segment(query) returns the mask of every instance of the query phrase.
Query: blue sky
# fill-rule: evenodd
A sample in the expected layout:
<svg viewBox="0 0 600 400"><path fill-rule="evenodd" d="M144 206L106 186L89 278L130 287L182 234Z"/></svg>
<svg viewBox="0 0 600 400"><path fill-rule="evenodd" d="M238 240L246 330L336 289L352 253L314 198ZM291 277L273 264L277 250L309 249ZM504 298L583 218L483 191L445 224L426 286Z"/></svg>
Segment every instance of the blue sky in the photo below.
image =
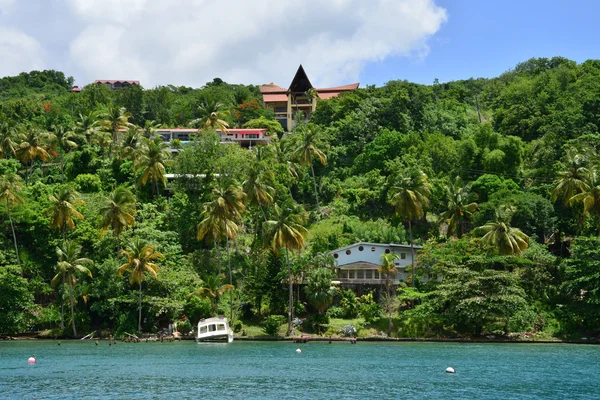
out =
<svg viewBox="0 0 600 400"><path fill-rule="evenodd" d="M439 0L435 3L447 10L447 20L428 41L429 53L425 58L392 57L380 62L368 63L360 75L361 85L370 84L380 85L392 79L406 79L417 83L431 84L436 77L442 82L473 77L495 77L519 63L533 57L545 57L562 56L579 62L600 58L600 29L598 22L600 15L600 1L584 0L520 0L489 1L485 0Z"/></svg>

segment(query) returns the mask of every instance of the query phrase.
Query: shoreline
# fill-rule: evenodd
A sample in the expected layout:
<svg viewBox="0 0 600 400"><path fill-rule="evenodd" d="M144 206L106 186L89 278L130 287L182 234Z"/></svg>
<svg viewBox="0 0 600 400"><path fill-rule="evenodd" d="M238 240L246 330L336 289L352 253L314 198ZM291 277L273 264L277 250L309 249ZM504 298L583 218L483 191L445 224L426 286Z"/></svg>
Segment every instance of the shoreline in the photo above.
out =
<svg viewBox="0 0 600 400"><path fill-rule="evenodd" d="M334 342L393 342L448 343L494 343L517 344L577 344L600 345L600 339L594 338L583 340L577 340L557 339L553 340L543 339L539 340L531 339L491 338L403 338L369 337L346 338L338 337L310 337L306 338L300 337L259 337L235 337L233 341L252 342L290 342L294 343L321 342L331 343ZM85 339L69 337L41 337L37 335L30 335L0 336L0 341L85 341L107 341L109 338L97 338ZM194 341L196 336L184 336L177 338L171 337L164 337L162 341L158 336L148 336L144 337L140 337L139 342L153 342ZM124 341L120 339L116 341Z"/></svg>

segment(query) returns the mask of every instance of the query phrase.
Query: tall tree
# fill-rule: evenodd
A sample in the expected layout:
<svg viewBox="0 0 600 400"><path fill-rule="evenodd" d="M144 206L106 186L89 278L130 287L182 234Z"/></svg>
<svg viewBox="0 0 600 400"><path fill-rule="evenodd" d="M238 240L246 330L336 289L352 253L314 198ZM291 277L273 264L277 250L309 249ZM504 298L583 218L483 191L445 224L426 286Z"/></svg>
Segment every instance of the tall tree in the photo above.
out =
<svg viewBox="0 0 600 400"><path fill-rule="evenodd" d="M414 278L414 271L415 267L414 262L415 257L413 236L412 231L412 221L423 217L425 209L429 206L429 197L431 188L426 175L421 170L412 169L408 171L400 171L390 176L390 195L389 202L395 209L396 214L408 221L411 250L411 285L415 285Z"/></svg>
<svg viewBox="0 0 600 400"><path fill-rule="evenodd" d="M78 117L75 122L75 130L77 134L85 138L85 140L88 145L92 145L96 140L96 138L101 129L101 124L99 120L100 112L93 110L85 114L79 113Z"/></svg>
<svg viewBox="0 0 600 400"><path fill-rule="evenodd" d="M79 272L85 274L92 278L92 274L86 265L93 265L93 261L89 258L80 258L81 248L76 242L70 241L64 243L61 248L56 247L56 251L58 258L58 262L56 267L57 273L52 280L52 286L54 287L62 281L68 283L70 303L72 327L74 336L77 336L74 312L73 287L76 283L76 276Z"/></svg>
<svg viewBox="0 0 600 400"><path fill-rule="evenodd" d="M123 136L120 148L119 155L121 159L126 159L134 161L139 157L140 153L140 148L142 144L142 137L138 127L134 125L130 125L130 126Z"/></svg>
<svg viewBox="0 0 600 400"><path fill-rule="evenodd" d="M235 240L240 229L237 223L241 220L243 211L245 210L244 200L246 196L241 187L232 179L226 178L221 181L213 191L213 200L204 204L201 221L198 225L198 232L197 236L198 240L202 240L207 235L216 240L215 242L224 236L226 240L228 262L229 280L229 284L233 285L233 277L231 264L229 240ZM233 293L230 292L230 320L233 320Z"/></svg>
<svg viewBox="0 0 600 400"><path fill-rule="evenodd" d="M589 214L590 210L593 210L600 219L600 172L596 167L592 167L583 175L582 179L583 185L579 188L580 192L572 196L569 200L569 204L582 203L583 205L584 214Z"/></svg>
<svg viewBox="0 0 600 400"><path fill-rule="evenodd" d="M104 108L99 116L102 118L102 126L105 131L111 133L112 140L110 144L110 155L113 155L114 146L116 146L119 140L119 130L129 127L129 119L131 118L131 114L123 107L112 104Z"/></svg>
<svg viewBox="0 0 600 400"><path fill-rule="evenodd" d="M305 287L308 301L315 307L320 314L324 313L328 307L332 304L335 293L335 287L332 286L332 281L334 277L334 273L328 268L317 268L310 272L307 277L307 284Z"/></svg>
<svg viewBox="0 0 600 400"><path fill-rule="evenodd" d="M223 132L227 132L229 125L223 118L229 115L229 111L225 110L225 105L208 96L201 100L200 104L197 109L199 118L192 121L192 126L198 127L200 130L207 129L219 130Z"/></svg>
<svg viewBox="0 0 600 400"><path fill-rule="evenodd" d="M234 290L234 286L230 284L224 284L222 283L225 278L224 274L208 274L202 280L202 286L196 289L195 292L188 296L189 297L195 295L200 297L209 299L211 303L212 316L215 316L217 311L217 299L226 292Z"/></svg>
<svg viewBox="0 0 600 400"><path fill-rule="evenodd" d="M478 199L476 193L471 192L471 183L463 184L458 176L454 182L446 186L446 190L448 199L447 209L440 217L448 223L447 236L455 235L460 238L463 233L463 225L465 220L470 220L474 212L478 211L478 205L474 200Z"/></svg>
<svg viewBox="0 0 600 400"><path fill-rule="evenodd" d="M158 280L157 274L159 269L155 261L164 258L164 255L155 251L155 247L142 239L136 238L130 244L127 249L121 251L127 258L127 262L120 267L117 272L120 277L128 270L130 274L129 280L131 285L139 284L138 310L138 333L142 330L141 320L142 308L142 283L145 272L149 272Z"/></svg>
<svg viewBox="0 0 600 400"><path fill-rule="evenodd" d="M64 186L59 188L55 194L50 196L49 199L52 205L46 210L50 215L50 224L51 226L60 230L62 234L63 240L66 244L66 236L67 228L74 230L75 226L74 218L80 220L84 219L84 215L77 211L76 206L85 204L84 200L78 199L79 193L72 188L67 186Z"/></svg>
<svg viewBox="0 0 600 400"><path fill-rule="evenodd" d="M398 254L392 253L388 253L386 254L382 254L381 259L381 265L379 268L379 272L383 277L386 289L386 301L391 303L386 305L385 309L386 308L388 316L388 335L390 335L393 327L392 318L393 314L393 310L392 303L394 299L393 292L393 281L397 272L397 269L395 263L399 258Z"/></svg>
<svg viewBox="0 0 600 400"><path fill-rule="evenodd" d="M248 176L242 185L243 189L247 196L246 197L247 203L258 208L261 212L264 219L266 220L266 216L263 207L273 203L275 192L272 182L274 177L272 171L262 167L257 160L248 172Z"/></svg>
<svg viewBox="0 0 600 400"><path fill-rule="evenodd" d="M317 158L324 166L327 161L327 155L320 149L324 147L324 142L320 128L316 125L312 124L307 125L302 127L299 134L293 136L294 140L294 144L293 157L297 160L300 165L310 167L312 175L317 209L320 210L320 206L319 201L313 162L313 158Z"/></svg>
<svg viewBox="0 0 600 400"><path fill-rule="evenodd" d="M140 181L141 185L145 185L148 181L152 182L153 191L158 195L160 195L158 183L159 181L163 183L163 187L166 187L166 171L165 166L169 163L170 154L167 149L167 144L163 142L161 138L157 138L153 140L145 140L145 142L141 148L136 163L136 168L140 174Z"/></svg>
<svg viewBox="0 0 600 400"><path fill-rule="evenodd" d="M487 245L497 250L499 254L504 255L520 254L523 250L527 249L528 245L529 237L519 229L511 226L510 221L517 208L502 204L495 212L495 220L488 222L484 225L473 230L476 235L482 235L482 242Z"/></svg>
<svg viewBox="0 0 600 400"><path fill-rule="evenodd" d="M113 191L105 198L105 202L99 212L102 217L102 230L105 231L110 228L117 238L117 245L120 249L120 238L122 231L128 227L135 225L136 206L136 197L129 189L121 186L117 188Z"/></svg>
<svg viewBox="0 0 600 400"><path fill-rule="evenodd" d="M11 173L0 176L0 202L5 202L7 209L7 215L10 223L14 244L17 261L18 265L21 266L16 234L11 214L11 209L14 205L23 203L23 199L20 195L22 188L19 176L14 173Z"/></svg>
<svg viewBox="0 0 600 400"><path fill-rule="evenodd" d="M52 129L54 137L54 142L59 150L60 158L61 178L61 182L64 183L64 154L68 153L72 150L78 147L77 143L75 141L75 132L69 127L62 125L53 125Z"/></svg>
<svg viewBox="0 0 600 400"><path fill-rule="evenodd" d="M277 254L281 248L286 248L286 256L289 290L288 319L288 324L287 335L291 335L292 329L293 301L293 283L291 273L291 267L289 257L289 251L300 251L304 247L305 241L308 231L304 226L307 221L306 211L300 206L292 202L289 202L281 206L275 205L271 219L265 222L265 227L266 237L273 251Z"/></svg>
<svg viewBox="0 0 600 400"><path fill-rule="evenodd" d="M25 165L29 165L29 169L26 173L26 183L28 186L29 180L29 176L33 169L33 163L37 160L47 161L50 157L50 155L47 150L48 143L52 139L52 135L46 132L43 132L37 129L29 129L23 136L21 141L16 151L17 158Z"/></svg>
<svg viewBox="0 0 600 400"><path fill-rule="evenodd" d="M589 172L587 165L587 158L584 154L579 152L575 148L571 148L566 152L565 160L559 163L559 169L552 193L552 201L555 202L560 198L565 205L570 205L570 199L577 194L583 192L586 187L586 176Z"/></svg>
<svg viewBox="0 0 600 400"><path fill-rule="evenodd" d="M16 156L16 151L18 147L18 144L23 135L19 126L15 124L8 121L2 121L0 124L0 158L8 158L12 156Z"/></svg>

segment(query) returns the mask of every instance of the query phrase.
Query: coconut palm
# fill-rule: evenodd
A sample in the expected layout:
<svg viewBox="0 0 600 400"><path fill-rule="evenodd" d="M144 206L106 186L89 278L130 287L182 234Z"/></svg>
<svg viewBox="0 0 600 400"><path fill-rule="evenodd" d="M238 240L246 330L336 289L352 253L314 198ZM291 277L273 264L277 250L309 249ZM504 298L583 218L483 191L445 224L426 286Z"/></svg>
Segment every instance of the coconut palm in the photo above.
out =
<svg viewBox="0 0 600 400"><path fill-rule="evenodd" d="M414 285L414 261L415 257L412 230L412 221L422 217L429 204L428 196L430 195L431 186L428 182L426 174L419 170L410 170L408 171L401 171L390 176L390 195L389 202L395 209L396 214L408 221L411 250L411 285Z"/></svg>
<svg viewBox="0 0 600 400"><path fill-rule="evenodd" d="M600 171L596 168L592 166L582 177L583 184L579 189L580 193L573 195L569 200L568 204L571 205L577 203L582 203L584 212L585 215L589 214L590 210L594 210L598 217L600 218Z"/></svg>
<svg viewBox="0 0 600 400"><path fill-rule="evenodd" d="M53 125L52 129L54 137L54 141L57 147L62 151L60 155L61 178L61 182L65 183L64 182L64 154L69 152L73 149L79 147L75 141L75 132L69 128L63 125Z"/></svg>
<svg viewBox="0 0 600 400"><path fill-rule="evenodd" d="M275 188L271 185L274 178L272 171L264 168L256 161L254 166L248 171L248 177L242 184L243 189L247 196L246 197L247 203L260 209L264 219L266 222L266 216L263 207L273 203L275 192Z"/></svg>
<svg viewBox="0 0 600 400"><path fill-rule="evenodd" d="M83 200L78 199L79 193L72 188L67 186L64 186L59 188L55 194L50 196L49 199L52 205L45 211L50 214L50 226L56 228L61 231L63 238L63 242L66 242L66 234L67 228L74 230L75 226L74 218L81 220L85 217L74 207L85 204Z"/></svg>
<svg viewBox="0 0 600 400"><path fill-rule="evenodd" d="M37 160L47 161L50 157L50 155L47 150L47 146L53 136L47 132L43 132L37 129L30 129L22 136L22 140L16 150L16 157L25 165L29 165L29 171L26 172L26 186L29 182L29 175L33 169L33 163Z"/></svg>
<svg viewBox="0 0 600 400"><path fill-rule="evenodd" d="M475 229L472 233L482 236L482 242L487 245L497 250L499 254L504 255L520 254L523 250L527 249L528 245L529 237L519 229L511 226L510 221L516 210L514 206L501 205L495 212L495 220L488 222L484 225Z"/></svg>
<svg viewBox="0 0 600 400"><path fill-rule="evenodd" d="M299 251L304 247L305 241L308 231L304 226L307 220L306 212L298 205L292 202L289 202L280 206L276 204L273 210L272 218L264 223L265 227L266 237L273 251L277 254L281 248L286 248L286 258L288 274L289 293L288 316L288 324L287 335L291 335L292 329L293 299L293 285L289 255L289 251Z"/></svg>
<svg viewBox="0 0 600 400"><path fill-rule="evenodd" d="M589 172L587 165L587 158L584 153L580 153L574 148L570 148L567 152L564 161L559 163L560 169L557 174L558 175L552 193L552 201L555 202L560 198L565 205L570 205L570 199L577 194L582 193L586 187L586 176Z"/></svg>
<svg viewBox="0 0 600 400"><path fill-rule="evenodd" d="M223 132L227 132L229 125L223 118L230 113L223 108L225 108L223 104L209 97L205 97L200 103L197 110L200 117L192 121L191 125L200 129L207 129L219 130Z"/></svg>
<svg viewBox="0 0 600 400"><path fill-rule="evenodd" d="M120 238L121 232L129 226L135 226L136 204L136 197L129 189L121 186L116 189L105 198L105 203L99 211L103 218L102 227L103 232L110 228L117 238L117 245L120 249Z"/></svg>
<svg viewBox="0 0 600 400"><path fill-rule="evenodd" d="M156 278L158 278L157 274L159 269L155 261L164 258L164 255L155 251L155 247L136 237L130 244L127 249L121 251L127 258L127 262L120 267L117 272L120 277L129 270L130 276L129 280L131 285L138 284L139 288L138 315L138 333L142 330L141 322L142 302L142 283L145 272L149 272Z"/></svg>
<svg viewBox="0 0 600 400"><path fill-rule="evenodd" d="M84 137L88 145L92 145L96 140L96 138L99 133L101 129L101 124L99 120L100 111L91 111L86 114L79 113L78 117L75 123L75 129L78 135Z"/></svg>
<svg viewBox="0 0 600 400"><path fill-rule="evenodd" d="M120 107L116 105L109 105L103 109L100 115L102 119L101 123L104 130L111 134L110 153L112 156L114 146L117 144L119 139L118 134L120 129L128 128L131 115L124 107Z"/></svg>
<svg viewBox="0 0 600 400"><path fill-rule="evenodd" d="M0 122L0 158L6 158L16 155L16 151L18 147L18 143L23 135L18 125L10 123L8 121Z"/></svg>
<svg viewBox="0 0 600 400"><path fill-rule="evenodd" d="M20 259L16 235L11 214L11 207L17 204L23 203L23 199L20 195L22 188L21 181L18 175L13 173L0 176L0 202L5 202L7 209L7 215L10 223L14 244L17 262L20 267Z"/></svg>
<svg viewBox="0 0 600 400"><path fill-rule="evenodd" d="M213 200L204 204L201 221L198 225L198 231L197 236L198 240L202 240L206 236L212 238L216 245L219 240L224 236L226 240L227 255L228 259L229 284L233 285L233 277L231 265L229 241L235 240L240 229L237 223L241 220L243 211L245 210L244 200L246 196L241 187L234 181L230 179L223 179L212 192ZM230 319L233 319L233 294L230 292L230 298L231 312Z"/></svg>
<svg viewBox="0 0 600 400"><path fill-rule="evenodd" d="M149 121L150 120L146 120L142 133L143 137L144 137L148 139L154 139L155 137L156 131L162 127L162 124L160 124L153 120Z"/></svg>
<svg viewBox="0 0 600 400"><path fill-rule="evenodd" d="M166 171L165 166L169 163L170 154L167 149L167 144L163 142L161 138L157 138L153 140L145 140L139 151L139 155L136 161L136 168L140 174L140 184L145 185L148 181L152 182L153 191L158 195L159 193L158 181L162 182L164 188L166 185Z"/></svg>
<svg viewBox="0 0 600 400"><path fill-rule="evenodd" d="M306 291L308 301L315 307L320 314L324 313L328 307L332 304L335 293L335 287L332 286L332 282L334 275L330 269L326 268L317 268L310 272L307 277L307 284L305 287L305 293Z"/></svg>
<svg viewBox="0 0 600 400"><path fill-rule="evenodd" d="M130 125L128 129L123 136L120 146L120 151L119 151L121 159L128 159L133 161L138 158L141 145L142 141L142 137L138 127L134 125Z"/></svg>
<svg viewBox="0 0 600 400"><path fill-rule="evenodd" d="M399 258L398 254L392 253L388 253L386 254L382 254L381 259L381 266L379 267L379 271L384 280L385 285L386 289L386 301L393 301L393 280L397 272L397 269L395 263ZM388 314L388 336L391 332L393 327L392 316L393 308L390 306L386 307Z"/></svg>
<svg viewBox="0 0 600 400"><path fill-rule="evenodd" d="M454 182L449 184L446 188L448 200L447 209L441 216L442 220L447 222L448 226L447 235L455 235L460 238L462 236L463 225L465 220L470 220L474 212L478 211L478 204L473 201L477 199L477 194L471 192L471 183L463 184L458 176Z"/></svg>
<svg viewBox="0 0 600 400"><path fill-rule="evenodd" d="M217 299L226 292L234 290L234 286L230 284L221 284L226 277L222 274L208 274L202 280L202 286L196 289L194 293L190 294L188 298L194 295L198 296L202 298L206 298L210 300L211 304L212 316L215 316L217 311Z"/></svg>
<svg viewBox="0 0 600 400"><path fill-rule="evenodd" d="M58 262L56 267L57 273L51 281L52 286L54 287L62 281L63 283L68 282L70 303L72 327L74 336L77 336L74 313L73 287L76 283L76 275L79 273L83 273L92 278L92 274L86 265L93 265L93 261L87 258L80 258L81 247L72 241L63 243L62 248L56 248L56 252L58 257Z"/></svg>
<svg viewBox="0 0 600 400"><path fill-rule="evenodd" d="M264 147L263 155L257 152L257 158L263 158L267 160L274 159L278 164L285 165L289 176L293 178L298 178L298 164L293 160L292 145L292 140L288 137L279 140L277 137L273 137L268 146Z"/></svg>
<svg viewBox="0 0 600 400"><path fill-rule="evenodd" d="M314 170L313 160L315 157L320 161L322 165L325 165L327 161L327 157L321 149L324 145L321 131L317 125L309 124L302 128L299 134L293 136L293 157L300 165L310 167L312 174L317 209L320 209L315 175Z"/></svg>

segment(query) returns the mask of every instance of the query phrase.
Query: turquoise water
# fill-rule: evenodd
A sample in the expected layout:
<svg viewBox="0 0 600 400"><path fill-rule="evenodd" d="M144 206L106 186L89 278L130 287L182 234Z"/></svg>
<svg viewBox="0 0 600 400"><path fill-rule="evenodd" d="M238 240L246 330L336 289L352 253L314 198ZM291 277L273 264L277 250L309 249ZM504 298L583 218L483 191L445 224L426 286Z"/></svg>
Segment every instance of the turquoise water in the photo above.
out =
<svg viewBox="0 0 600 400"><path fill-rule="evenodd" d="M377 398L420 399L600 399L600 346L582 345L514 344L404 343L311 343L299 345L288 342L235 342L231 344L197 344L193 342L119 344L110 346L104 341L98 347L91 341L63 341L60 347L55 341L23 341L19 342L0 342L0 399L34 398L51 399L146 399L157 398L184 399L188 398L357 399ZM456 367L456 375L444 374L447 366ZM32 354L36 355L37 363L29 366L27 359ZM302 348L302 354L295 353L296 348Z"/></svg>

